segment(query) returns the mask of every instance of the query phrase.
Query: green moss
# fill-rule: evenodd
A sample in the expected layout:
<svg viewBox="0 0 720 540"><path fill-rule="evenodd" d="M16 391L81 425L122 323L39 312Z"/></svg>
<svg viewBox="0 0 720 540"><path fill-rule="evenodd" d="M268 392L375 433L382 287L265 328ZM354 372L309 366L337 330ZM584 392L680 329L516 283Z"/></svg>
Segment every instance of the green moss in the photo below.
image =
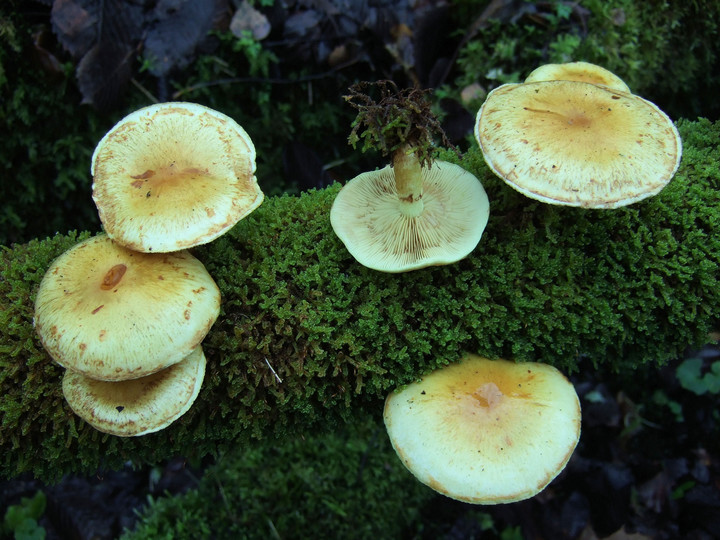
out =
<svg viewBox="0 0 720 540"><path fill-rule="evenodd" d="M38 236L44 236L59 230L100 225L97 214L88 196L91 182L89 171L90 158L95 144L103 134L98 115L91 110L79 108L80 97L74 85L72 65L59 61L41 45L49 36L30 24L34 16L24 12L15 0L0 6L0 102L0 130L3 134L3 143L0 147L0 217L0 244L4 245Z"/></svg>
<svg viewBox="0 0 720 540"><path fill-rule="evenodd" d="M274 437L343 422L362 411L379 412L386 393L434 368L456 360L464 352L550 363L567 372L575 370L581 356L615 371L631 371L641 364L659 364L704 341L720 311L720 240L717 235L720 216L720 124L702 120L678 124L685 143L683 162L675 178L657 197L617 210L594 211L546 205L520 195L489 172L478 150L469 151L460 162L482 180L491 201L491 216L483 238L471 256L455 264L401 274L377 273L356 263L330 229L329 210L340 185L298 196L272 197L226 235L194 251L217 281L223 296L222 313L204 343L209 368L199 398L187 414L164 431L135 439L121 439L101 434L76 418L65 404L60 389L61 372L43 352L32 330L32 308L36 289L51 259L78 240L74 234L5 249L0 255L0 468L4 477L30 471L42 477L56 477L66 472L117 466L127 460L153 462L175 454L197 457L222 453L255 437ZM451 151L443 159L459 160Z"/></svg>
<svg viewBox="0 0 720 540"><path fill-rule="evenodd" d="M156 499L144 512L138 527L122 536L124 540L152 538L185 539L215 538L219 539L318 538L330 534L336 538L399 538L404 530L419 519L421 505L434 496L434 492L415 480L397 458L381 425L366 421L341 430L308 437L292 437L283 441L273 441L246 449L238 449L223 457L207 471L197 488L183 495Z"/></svg>

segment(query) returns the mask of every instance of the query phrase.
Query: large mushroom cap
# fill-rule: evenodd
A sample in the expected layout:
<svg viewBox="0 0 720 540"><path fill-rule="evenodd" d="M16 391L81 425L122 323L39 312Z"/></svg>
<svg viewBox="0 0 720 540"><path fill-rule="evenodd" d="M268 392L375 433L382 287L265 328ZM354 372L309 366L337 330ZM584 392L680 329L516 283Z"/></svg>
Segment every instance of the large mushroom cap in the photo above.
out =
<svg viewBox="0 0 720 540"><path fill-rule="evenodd" d="M594 208L615 208L636 202L658 193L671 179L679 166L681 155L681 139L671 120L652 103L637 96L584 82L558 80L504 85L492 90L478 113L474 133L489 167L510 185L527 196L547 203Z"/></svg>
<svg viewBox="0 0 720 540"><path fill-rule="evenodd" d="M98 144L92 157L93 195L102 223L108 235L119 243L136 251L169 252L206 243L218 237L261 204L263 197L255 176L255 148L249 136L235 121L223 114L198 104L171 102L149 106L134 112L123 119L108 132Z"/></svg>
<svg viewBox="0 0 720 540"><path fill-rule="evenodd" d="M186 251L163 254L138 253L120 246L104 235L98 235L80 243L58 257L51 265L40 284L35 303L35 327L45 349L62 366L95 379L114 381L136 378L151 374L183 359L201 342L219 314L220 304L220 291L200 261Z"/></svg>
<svg viewBox="0 0 720 540"><path fill-rule="evenodd" d="M525 80L525 83L555 80L564 80L585 82L598 85L604 86L614 90L630 93L630 89L622 79L610 71L598 65L586 62L579 61L559 64L546 64L539 67L532 71Z"/></svg>
<svg viewBox="0 0 720 540"><path fill-rule="evenodd" d="M401 272L455 262L465 257L477 246L489 218L489 202L483 187L476 177L457 165L436 160L430 168L422 168L423 179L422 212L416 216L409 216L401 211L402 202L398 198L393 169L389 166L377 171L363 173L349 181L338 194L332 206L330 216L333 229L356 260L368 268L388 272Z"/></svg>
<svg viewBox="0 0 720 540"><path fill-rule="evenodd" d="M388 434L397 453L408 469L423 483L448 497L475 504L491 504L512 502L532 497L546 487L566 465L579 439L581 422L580 402L572 385L556 368L540 363L517 363L501 360L493 361L468 354L461 362L437 370L421 380L389 395L385 403L384 417Z"/></svg>
<svg viewBox="0 0 720 540"><path fill-rule="evenodd" d="M139 436L158 431L168 426L186 412L192 405L199 393L205 373L206 359L199 345L193 352L180 362L153 374L138 379L116 382L98 381L67 369L63 378L62 387L65 398L75 413L99 431L122 437Z"/></svg>

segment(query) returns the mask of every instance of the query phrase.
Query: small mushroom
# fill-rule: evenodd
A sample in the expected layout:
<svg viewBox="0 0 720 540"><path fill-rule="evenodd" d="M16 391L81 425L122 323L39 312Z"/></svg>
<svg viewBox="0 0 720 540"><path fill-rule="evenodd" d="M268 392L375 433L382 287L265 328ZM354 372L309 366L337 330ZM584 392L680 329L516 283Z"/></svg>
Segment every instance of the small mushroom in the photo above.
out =
<svg viewBox="0 0 720 540"><path fill-rule="evenodd" d="M219 314L220 304L219 289L201 262L186 251L163 254L139 253L120 246L103 233L78 244L55 259L43 278L36 296L34 326L44 347L55 361L64 367L98 380L117 381L147 376L182 360L200 344Z"/></svg>
<svg viewBox="0 0 720 540"><path fill-rule="evenodd" d="M99 381L69 370L65 372L62 383L62 390L67 402L75 413L99 431L122 437L139 436L158 431L165 428L189 410L199 393L205 372L206 360L201 347L199 346L183 360L153 374L136 379L116 382Z"/></svg>
<svg viewBox="0 0 720 540"><path fill-rule="evenodd" d="M225 232L262 203L263 194L257 183L254 145L245 130L228 116L203 106L191 103L171 102L154 105L135 111L116 124L99 142L92 157L93 195L103 225L108 235L119 243L133 250L145 252L166 252L179 250L210 242Z"/></svg>
<svg viewBox="0 0 720 540"><path fill-rule="evenodd" d="M630 93L630 89L622 79L610 71L602 67L592 63L579 61L559 64L546 64L539 67L532 71L525 80L525 83L556 80L564 80L585 82L606 87L613 90Z"/></svg>
<svg viewBox="0 0 720 540"><path fill-rule="evenodd" d="M580 402L572 385L556 368L540 363L518 363L502 360L492 360L468 354L459 362L437 370L388 396L384 411L385 424L393 447L404 464L418 480L448 497L473 504L491 504L515 502L531 497L543 490L563 469L569 460L579 439L581 424Z"/></svg>
<svg viewBox="0 0 720 540"><path fill-rule="evenodd" d="M433 137L439 136L444 144L450 145L426 95L430 91L417 88L400 90L393 81L378 81L374 83L358 83L350 88L351 94L344 97L358 111L349 140L352 145L364 140L363 150L373 148L391 157L391 165L382 169L361 174L349 181L337 195L330 212L331 225L352 256L363 265L375 270L394 273L453 263L465 257L477 246L489 217L488 198L480 182L475 176L456 165L432 159L434 148ZM380 99L376 101L363 91L369 88L379 89Z"/></svg>
<svg viewBox="0 0 720 540"><path fill-rule="evenodd" d="M478 113L475 128L475 135L488 166L509 185L527 196L547 203L592 208L616 208L637 202L660 192L673 177L680 163L682 143L677 130L671 120L653 103L629 93L584 82L560 80L501 85L490 93Z"/></svg>
<svg viewBox="0 0 720 540"><path fill-rule="evenodd" d="M484 189L476 177L457 165L435 160L430 167L418 167L413 173L417 180L417 186L408 187L408 183L402 184L395 181L399 165L395 159L394 166L361 174L348 182L336 197L330 212L331 223L335 232L355 259L366 267L385 272L401 272L423 268L433 265L449 264L467 256L478 244L489 218L489 202Z"/></svg>

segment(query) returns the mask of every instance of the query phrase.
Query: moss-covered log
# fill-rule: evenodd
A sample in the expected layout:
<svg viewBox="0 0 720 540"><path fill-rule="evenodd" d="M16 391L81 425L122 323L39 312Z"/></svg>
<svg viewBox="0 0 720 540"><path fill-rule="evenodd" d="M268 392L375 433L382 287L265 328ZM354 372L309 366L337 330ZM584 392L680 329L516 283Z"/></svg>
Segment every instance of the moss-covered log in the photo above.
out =
<svg viewBox="0 0 720 540"><path fill-rule="evenodd" d="M69 234L4 249L0 255L0 459L2 476L11 477L27 470L50 480L66 472L113 468L128 460L154 462L173 455L204 456L247 443L252 437L272 436L338 422L364 410L379 415L385 395L396 386L411 381L425 371L457 359L463 351L553 364L566 372L575 370L581 357L616 370L632 369L642 363L661 363L691 345L703 343L720 313L720 167L720 125L701 120L678 125L684 140L684 158L676 178L657 196L624 209L596 211L546 205L521 196L492 175L477 151L470 152L459 162L482 179L491 201L491 219L479 245L471 256L456 264L400 274L382 274L357 265L332 232L327 214L339 186L297 197L272 198L223 237L194 251L216 280L224 296L221 315L204 342L209 367L200 396L189 412L166 430L139 438L123 439L101 434L77 418L64 402L60 386L62 371L42 349L32 327L33 305L38 285L51 260L86 235Z"/></svg>

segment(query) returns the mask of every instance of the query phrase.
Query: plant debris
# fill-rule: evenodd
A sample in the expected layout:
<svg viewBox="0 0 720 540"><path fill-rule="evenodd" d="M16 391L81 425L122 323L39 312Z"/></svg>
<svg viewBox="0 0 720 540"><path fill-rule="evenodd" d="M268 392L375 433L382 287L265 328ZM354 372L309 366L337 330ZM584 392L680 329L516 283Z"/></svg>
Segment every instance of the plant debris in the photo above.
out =
<svg viewBox="0 0 720 540"><path fill-rule="evenodd" d="M142 50L150 73L160 78L189 65L210 31L224 26L228 5L228 0L171 0L126 2L122 0L55 0L52 5L51 18L53 30L60 44L78 61L76 73L84 104L89 104L100 110L109 110L119 103L136 69L135 63Z"/></svg>
<svg viewBox="0 0 720 540"><path fill-rule="evenodd" d="M363 143L362 152L374 148L386 156L405 146L412 147L422 166L429 166L432 156L434 137L439 136L444 146L452 147L439 121L432 111L431 104L427 97L431 90L416 87L400 90L394 82L389 80L381 80L374 83L368 82L360 82L351 86L349 95L344 96L345 100L359 112L354 122L348 141L354 148L361 139ZM381 93L377 101L364 92L375 88Z"/></svg>

